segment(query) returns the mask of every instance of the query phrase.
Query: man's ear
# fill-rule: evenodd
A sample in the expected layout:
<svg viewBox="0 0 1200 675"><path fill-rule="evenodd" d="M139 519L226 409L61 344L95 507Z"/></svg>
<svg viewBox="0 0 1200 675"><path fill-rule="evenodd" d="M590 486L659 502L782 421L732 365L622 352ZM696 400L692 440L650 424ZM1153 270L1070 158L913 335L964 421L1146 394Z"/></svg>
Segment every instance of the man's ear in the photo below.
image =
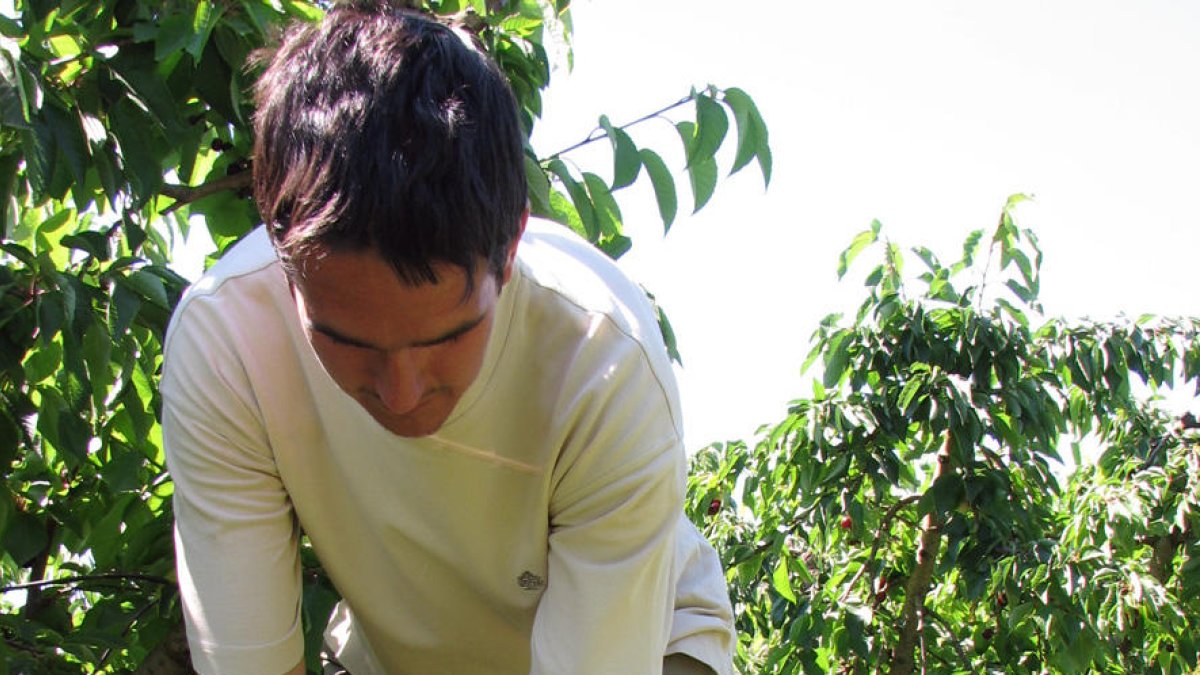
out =
<svg viewBox="0 0 1200 675"><path fill-rule="evenodd" d="M520 240L525 230L529 214L529 210L527 206L521 213L518 231L508 250L502 277L502 286L508 283L511 277Z"/></svg>

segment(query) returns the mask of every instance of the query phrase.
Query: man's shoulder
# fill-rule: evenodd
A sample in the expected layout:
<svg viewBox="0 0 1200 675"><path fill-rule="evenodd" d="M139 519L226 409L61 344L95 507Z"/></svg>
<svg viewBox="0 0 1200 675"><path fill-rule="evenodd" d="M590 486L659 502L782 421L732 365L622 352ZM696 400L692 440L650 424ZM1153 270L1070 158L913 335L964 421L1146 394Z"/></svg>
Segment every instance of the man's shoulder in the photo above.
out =
<svg viewBox="0 0 1200 675"><path fill-rule="evenodd" d="M252 231L228 250L225 255L203 274L188 290L188 295L211 295L217 293L227 282L245 277L277 265L278 259L270 242L264 227L260 226Z"/></svg>
<svg viewBox="0 0 1200 675"><path fill-rule="evenodd" d="M610 259L567 227L552 222L530 218L518 250L518 260L523 276L535 286L586 314L607 316L624 332L640 341L657 336L657 322L645 292Z"/></svg>
<svg viewBox="0 0 1200 675"><path fill-rule="evenodd" d="M167 338L168 342L186 316L199 312L204 316L191 319L193 324L198 320L202 322L242 323L249 322L261 324L269 314L262 310L277 303L285 281L276 255L264 228L259 227L233 246L187 290L175 310Z"/></svg>

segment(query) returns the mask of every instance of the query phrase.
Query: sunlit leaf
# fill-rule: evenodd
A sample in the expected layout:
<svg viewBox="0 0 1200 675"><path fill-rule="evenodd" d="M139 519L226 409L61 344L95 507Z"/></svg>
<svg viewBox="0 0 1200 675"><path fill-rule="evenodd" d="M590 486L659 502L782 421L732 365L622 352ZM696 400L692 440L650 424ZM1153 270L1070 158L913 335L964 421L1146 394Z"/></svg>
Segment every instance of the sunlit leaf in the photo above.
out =
<svg viewBox="0 0 1200 675"><path fill-rule="evenodd" d="M650 149L643 148L639 152L639 157L649 176L653 187L660 216L664 225L664 232L668 232L677 214L678 203L674 179L659 155Z"/></svg>
<svg viewBox="0 0 1200 675"><path fill-rule="evenodd" d="M606 116L601 116L599 122L600 126L606 133L613 147L614 165L612 191L631 185L638 177L642 164L637 147L629 136L624 130L614 127Z"/></svg>

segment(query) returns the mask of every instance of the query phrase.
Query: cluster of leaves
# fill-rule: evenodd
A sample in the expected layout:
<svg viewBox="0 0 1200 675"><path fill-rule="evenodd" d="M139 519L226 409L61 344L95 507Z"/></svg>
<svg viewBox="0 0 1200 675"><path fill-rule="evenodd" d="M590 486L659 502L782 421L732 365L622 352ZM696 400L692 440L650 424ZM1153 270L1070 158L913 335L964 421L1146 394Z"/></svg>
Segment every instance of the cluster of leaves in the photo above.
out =
<svg viewBox="0 0 1200 675"><path fill-rule="evenodd" d="M0 419L0 673L182 672L185 667L171 545L171 482L164 473L158 397L163 331L186 282L171 270L170 257L192 227L205 227L221 252L259 222L250 194L253 101L247 91L257 73L247 61L289 20L315 21L329 3L294 0L61 0L17 0L13 16L0 16ZM571 226L615 258L630 247L614 193L648 175L666 227L678 211L674 175L660 155L633 143L630 124L615 128L605 117L583 144L610 139L614 159L611 179L573 165L567 150L544 158L526 146L532 210ZM569 0L410 0L404 4L466 25L500 64L518 97L527 135L542 113L541 94L553 72L547 44L570 46ZM698 210L710 199L717 178L716 151L735 144L733 173L757 158L765 181L770 178L771 159L766 128L752 100L741 90L706 87L645 118L663 117L694 101L695 120L679 121L684 161ZM335 595L306 549L305 624L311 662ZM731 113L737 123L737 143L725 143ZM675 348L664 316L664 338Z"/></svg>
<svg viewBox="0 0 1200 675"><path fill-rule="evenodd" d="M984 232L971 233L957 262L945 266L926 248L913 249L925 268L916 280L906 281L902 248L880 239L879 223L856 238L839 263L840 275L863 250L879 246L882 260L866 277L868 296L851 322L831 315L820 326L808 362L824 365L811 398L794 401L785 420L762 429L756 441L719 444L697 454L690 480L690 514L720 548L731 580L741 636L738 657L744 672L1000 672L1191 672L1200 651L1200 437L1191 418L1175 420L1135 394L1138 389L1200 382L1200 320L1144 318L1138 322L1046 321L1034 328L1041 254L1033 233L1017 227L1012 217L1018 196L1006 206L983 259L978 255ZM1069 476L1058 450L1070 445L1076 470ZM1099 449L1095 462L1081 455L1083 446Z"/></svg>

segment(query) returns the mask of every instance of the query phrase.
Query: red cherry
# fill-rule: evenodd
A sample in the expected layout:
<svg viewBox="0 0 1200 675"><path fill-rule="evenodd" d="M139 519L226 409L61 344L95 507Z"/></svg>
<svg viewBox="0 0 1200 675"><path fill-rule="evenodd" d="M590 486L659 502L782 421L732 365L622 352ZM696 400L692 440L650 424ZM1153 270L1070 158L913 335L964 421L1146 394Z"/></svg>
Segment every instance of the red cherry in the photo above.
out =
<svg viewBox="0 0 1200 675"><path fill-rule="evenodd" d="M853 527L853 522L852 518L848 515L847 515L840 521L840 525L843 530L849 530Z"/></svg>
<svg viewBox="0 0 1200 675"><path fill-rule="evenodd" d="M722 504L722 500L719 498L715 498L711 500L707 512L708 517L714 516L718 514L721 508Z"/></svg>

